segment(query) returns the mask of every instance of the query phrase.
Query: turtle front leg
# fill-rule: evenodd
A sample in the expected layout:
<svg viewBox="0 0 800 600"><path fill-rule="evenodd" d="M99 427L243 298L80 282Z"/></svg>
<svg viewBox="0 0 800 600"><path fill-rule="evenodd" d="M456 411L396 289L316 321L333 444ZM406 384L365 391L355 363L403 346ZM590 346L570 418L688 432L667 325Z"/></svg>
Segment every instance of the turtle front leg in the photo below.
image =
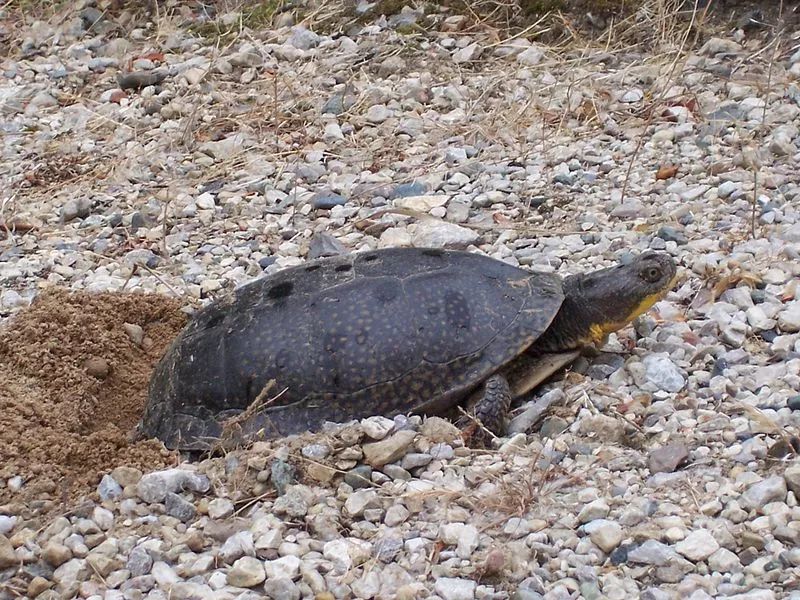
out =
<svg viewBox="0 0 800 600"><path fill-rule="evenodd" d="M511 404L512 397L509 384L506 378L500 374L494 374L485 381L483 395L468 412L470 417L459 421L465 440L476 440L484 441L485 431L481 431L481 426L497 435L502 435L506 431L508 414Z"/></svg>

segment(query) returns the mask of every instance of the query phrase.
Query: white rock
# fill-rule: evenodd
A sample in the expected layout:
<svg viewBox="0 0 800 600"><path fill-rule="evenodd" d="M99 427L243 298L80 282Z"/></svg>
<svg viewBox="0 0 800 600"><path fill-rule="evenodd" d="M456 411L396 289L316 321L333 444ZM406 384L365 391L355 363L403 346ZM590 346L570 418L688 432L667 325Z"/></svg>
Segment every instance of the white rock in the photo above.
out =
<svg viewBox="0 0 800 600"><path fill-rule="evenodd" d="M719 544L711 534L706 530L698 530L692 532L681 541L675 544L675 550L690 560L697 562L704 560L720 548Z"/></svg>
<svg viewBox="0 0 800 600"><path fill-rule="evenodd" d="M641 101L644 96L644 92L640 89L634 88L627 91L620 97L620 101L624 103L635 103Z"/></svg>
<svg viewBox="0 0 800 600"><path fill-rule="evenodd" d="M301 561L298 557L289 555L273 560L264 562L264 569L268 578L282 578L294 579L300 572Z"/></svg>
<svg viewBox="0 0 800 600"><path fill-rule="evenodd" d="M114 520L114 516L112 512L100 506L96 506L93 510L92 519L102 531L108 531L113 526Z"/></svg>
<svg viewBox="0 0 800 600"><path fill-rule="evenodd" d="M376 104L369 107L365 117L368 122L374 124L379 124L385 121L392 116L392 111L383 104Z"/></svg>
<svg viewBox="0 0 800 600"><path fill-rule="evenodd" d="M401 198L397 198L394 202L395 206L421 212L428 212L434 208L443 206L448 202L449 197L443 194L433 195L411 196Z"/></svg>
<svg viewBox="0 0 800 600"><path fill-rule="evenodd" d="M253 587L263 582L266 578L266 574L264 566L261 561L254 557L247 556L237 559L228 572L227 577L228 584L237 587Z"/></svg>
<svg viewBox="0 0 800 600"><path fill-rule="evenodd" d="M585 505L578 515L579 522L583 523L587 523L596 519L602 519L608 516L610 509L607 503L602 499L597 499Z"/></svg>
<svg viewBox="0 0 800 600"><path fill-rule="evenodd" d="M369 489L364 489L362 490L358 490L349 495L345 503L344 508L350 516L359 516L363 514L364 510L371 506L375 506L379 504L377 493L375 490Z"/></svg>
<svg viewBox="0 0 800 600"><path fill-rule="evenodd" d="M739 558L736 554L725 548L719 548L718 550L708 557L707 562L710 569L721 573L739 572L742 567Z"/></svg>
<svg viewBox="0 0 800 600"><path fill-rule="evenodd" d="M776 323L774 319L768 318L763 309L758 305L754 305L746 310L746 317L749 324L755 331L765 331L773 329Z"/></svg>
<svg viewBox="0 0 800 600"><path fill-rule="evenodd" d="M325 142L330 143L346 139L344 135L339 124L335 122L331 122L325 125L323 138Z"/></svg>
<svg viewBox="0 0 800 600"><path fill-rule="evenodd" d="M204 493L210 488L210 482L206 476L187 470L174 468L146 474L139 480L136 487L137 495L144 501L148 503L162 502L169 492L178 492L185 490Z"/></svg>
<svg viewBox="0 0 800 600"><path fill-rule="evenodd" d="M445 543L451 545L456 545L456 554L462 558L469 558L479 545L479 532L475 526L461 523L450 523L439 526L439 538Z"/></svg>
<svg viewBox="0 0 800 600"><path fill-rule="evenodd" d="M208 514L211 519L225 519L234 513L234 506L232 502L225 498L215 498L208 503Z"/></svg>
<svg viewBox="0 0 800 600"><path fill-rule="evenodd" d="M204 192L195 199L195 203L198 208L206 210L212 210L216 207L215 199L214 195L208 192Z"/></svg>
<svg viewBox="0 0 800 600"><path fill-rule="evenodd" d="M429 220L416 224L411 237L412 245L416 247L425 247L459 249L464 249L468 246L477 242L479 238L478 232L452 223Z"/></svg>
<svg viewBox="0 0 800 600"><path fill-rule="evenodd" d="M740 505L746 510L761 509L767 504L771 502L782 501L786 501L787 489L786 482L783 476L773 476L753 484L742 494L739 500Z"/></svg>
<svg viewBox="0 0 800 600"><path fill-rule="evenodd" d="M622 527L616 522L604 519L597 519L584 525L584 529L589 535L592 542L604 552L608 553L615 549L620 543L624 536Z"/></svg>
<svg viewBox="0 0 800 600"><path fill-rule="evenodd" d="M443 600L474 600L476 587L476 582L471 579L440 577L434 584L435 593L440 596Z"/></svg>
<svg viewBox="0 0 800 600"><path fill-rule="evenodd" d="M154 577L159 587L163 589L168 590L172 584L179 582L181 579L169 564L162 561L158 561L153 564L150 574Z"/></svg>
<svg viewBox="0 0 800 600"><path fill-rule="evenodd" d="M452 59L457 65L475 60L481 54L481 49L477 42L473 42L465 47L454 52Z"/></svg>
<svg viewBox="0 0 800 600"><path fill-rule="evenodd" d="M800 301L793 301L784 310L779 313L778 318L778 324L782 332L791 333L800 331Z"/></svg>
<svg viewBox="0 0 800 600"><path fill-rule="evenodd" d="M410 511L406 507L401 504L392 504L386 511L384 518L384 523L390 527L394 527L406 521L410 515Z"/></svg>
<svg viewBox="0 0 800 600"><path fill-rule="evenodd" d="M528 66L533 66L541 63L545 55L543 50L536 46L531 46L531 47L523 51L517 55L517 60L522 64Z"/></svg>
<svg viewBox="0 0 800 600"><path fill-rule="evenodd" d="M645 375L646 379L655 385L658 389L670 392L677 392L684 388L685 382L684 376L678 368L672 361L667 353L654 353L646 356L643 361L646 370Z"/></svg>
<svg viewBox="0 0 800 600"><path fill-rule="evenodd" d="M360 421L361 427L365 434L373 440L382 440L391 432L394 427L394 420L381 416L374 416Z"/></svg>

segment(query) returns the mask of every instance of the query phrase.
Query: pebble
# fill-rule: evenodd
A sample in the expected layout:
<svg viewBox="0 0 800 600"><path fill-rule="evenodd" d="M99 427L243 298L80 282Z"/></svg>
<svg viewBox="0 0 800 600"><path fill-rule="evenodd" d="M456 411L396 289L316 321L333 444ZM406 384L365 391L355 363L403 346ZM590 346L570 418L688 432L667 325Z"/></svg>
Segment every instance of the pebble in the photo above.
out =
<svg viewBox="0 0 800 600"><path fill-rule="evenodd" d="M0 569L3 569L15 566L21 562L18 559L11 543L5 535L0 535Z"/></svg>
<svg viewBox="0 0 800 600"><path fill-rule="evenodd" d="M138 481L136 489L138 495L144 502L152 503L164 501L169 493L185 490L202 493L208 491L210 484L206 476L182 469L175 468L146 474Z"/></svg>
<svg viewBox="0 0 800 600"><path fill-rule="evenodd" d="M267 576L265 571L264 564L259 560L253 557L246 556L238 559L234 562L227 574L227 581L230 586L250 588L263 583Z"/></svg>
<svg viewBox="0 0 800 600"><path fill-rule="evenodd" d="M605 553L609 553L615 549L622 541L624 537L624 533L622 527L616 522L604 519L597 519L587 523L584 527L585 531L589 534L591 541Z"/></svg>
<svg viewBox="0 0 800 600"><path fill-rule="evenodd" d="M685 385L685 379L683 375L667 354L661 353L647 355L643 361L646 370L645 375L648 381L652 383L660 390L671 392L679 392Z"/></svg>
<svg viewBox="0 0 800 600"><path fill-rule="evenodd" d="M743 493L739 499L740 505L746 510L759 510L771 502L780 501L784 501L787 493L787 485L783 476L773 476L753 484Z"/></svg>
<svg viewBox="0 0 800 600"><path fill-rule="evenodd" d="M713 536L706 530L698 530L692 532L681 541L675 544L675 550L690 560L697 562L705 560L719 549L719 545Z"/></svg>
<svg viewBox="0 0 800 600"><path fill-rule="evenodd" d="M707 561L709 568L720 573L728 573L740 571L742 567L738 556L734 553L726 548L720 548L707 557Z"/></svg>
<svg viewBox="0 0 800 600"><path fill-rule="evenodd" d="M477 530L474 526L461 523L449 523L439 527L439 537L445 543L451 545L456 545L456 554L462 558L469 558L479 545L479 535Z"/></svg>
<svg viewBox="0 0 800 600"><path fill-rule="evenodd" d="M234 510L234 505L230 500L223 498L215 498L208 503L208 514L210 518L217 520L225 519L233 514Z"/></svg>
<svg viewBox="0 0 800 600"><path fill-rule="evenodd" d="M318 209L330 210L337 206L341 206L346 203L346 199L340 195L329 193L319 193L314 196L311 203L312 203L313 208Z"/></svg>
<svg viewBox="0 0 800 600"><path fill-rule="evenodd" d="M405 430L401 430L380 441L363 444L364 459L367 464L374 468L379 468L388 463L394 462L402 457L409 449L416 436L415 431Z"/></svg>
<svg viewBox="0 0 800 600"><path fill-rule="evenodd" d="M475 595L477 583L470 579L446 577L441 577L435 581L434 590L443 600L472 600L476 597Z"/></svg>
<svg viewBox="0 0 800 600"><path fill-rule="evenodd" d="M652 474L664 472L669 473L673 472L686 462L689 456L689 450L687 446L680 442L674 442L662 447L651 451L648 456L648 468Z"/></svg>
<svg viewBox="0 0 800 600"><path fill-rule="evenodd" d="M800 302L795 302L788 304L786 308L778 314L778 326L782 332L791 333L800 331Z"/></svg>

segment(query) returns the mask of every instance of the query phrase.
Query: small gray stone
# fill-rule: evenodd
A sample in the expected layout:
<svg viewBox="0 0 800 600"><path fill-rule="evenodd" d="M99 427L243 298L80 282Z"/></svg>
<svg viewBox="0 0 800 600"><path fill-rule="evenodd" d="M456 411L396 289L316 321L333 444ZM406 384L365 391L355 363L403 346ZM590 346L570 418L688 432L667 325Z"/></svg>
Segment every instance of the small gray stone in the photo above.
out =
<svg viewBox="0 0 800 600"><path fill-rule="evenodd" d="M304 517L308 512L313 495L307 486L297 484L293 485L287 486L284 493L280 495L273 505L273 510L279 514L286 514L292 517Z"/></svg>
<svg viewBox="0 0 800 600"><path fill-rule="evenodd" d="M308 50L314 48L320 44L320 36L304 27L299 25L292 27L290 36L287 41L290 45L301 50Z"/></svg>
<svg viewBox="0 0 800 600"><path fill-rule="evenodd" d="M425 195L428 191L428 186L423 183L418 181L411 181L413 182L399 184L393 188L389 195L389 199L420 196Z"/></svg>
<svg viewBox="0 0 800 600"><path fill-rule="evenodd" d="M206 476L195 472L176 468L145 474L139 481L136 488L137 494L142 500L149 503L162 502L170 492L174 493L185 490L202 493L207 492L210 486L210 482Z"/></svg>
<svg viewBox="0 0 800 600"><path fill-rule="evenodd" d="M232 586L250 588L262 583L266 579L266 575L263 563L259 559L249 556L244 556L235 561L227 574L227 583Z"/></svg>
<svg viewBox="0 0 800 600"><path fill-rule="evenodd" d="M137 546L129 553L127 561L126 568L130 573L132 577L137 577L147 575L150 571L153 564L153 560L150 554L141 546Z"/></svg>
<svg viewBox="0 0 800 600"><path fill-rule="evenodd" d="M800 331L800 301L793 301L784 310L779 313L778 318L778 325L783 333L792 333Z"/></svg>
<svg viewBox="0 0 800 600"><path fill-rule="evenodd" d="M739 184L733 181L725 181L718 186L717 193L719 197L724 199L727 198L737 190L739 186Z"/></svg>
<svg viewBox="0 0 800 600"><path fill-rule="evenodd" d="M461 523L448 523L439 526L439 538L445 543L451 545L456 545L456 554L462 558L469 558L479 545L479 531L472 525Z"/></svg>
<svg viewBox="0 0 800 600"><path fill-rule="evenodd" d="M196 508L192 503L177 494L171 492L166 495L165 502L166 513L176 518L177 518L183 522L187 522L193 519L196 515Z"/></svg>
<svg viewBox="0 0 800 600"><path fill-rule="evenodd" d="M66 201L61 210L61 218L64 223L69 222L77 218L83 219L90 216L93 204L90 198L84 197L79 198L79 199Z"/></svg>
<svg viewBox="0 0 800 600"><path fill-rule="evenodd" d="M348 471L344 476L344 481L354 489L367 488L372 487L371 477L372 475L372 468L367 465L360 465Z"/></svg>
<svg viewBox="0 0 800 600"><path fill-rule="evenodd" d="M602 498L593 501L585 505L578 515L578 519L580 523L587 523L596 519L603 519L608 516L610 509L607 503Z"/></svg>
<svg viewBox="0 0 800 600"><path fill-rule="evenodd" d="M308 259L312 260L320 258L341 255L347 253L347 249L338 239L327 233L323 232L319 232L314 235L309 243Z"/></svg>
<svg viewBox="0 0 800 600"><path fill-rule="evenodd" d="M539 64L543 59L545 55L542 49L536 46L531 46L531 47L521 52L517 56L517 60L522 64L528 66L534 66Z"/></svg>
<svg viewBox="0 0 800 600"><path fill-rule="evenodd" d="M688 239L683 231L677 228L669 226L663 226L657 231L657 236L667 242L672 241L680 245L684 245L688 243Z"/></svg>
<svg viewBox="0 0 800 600"><path fill-rule="evenodd" d="M392 112L389 108L382 104L376 104L368 107L365 117L368 122L372 124L381 124L392 116Z"/></svg>
<svg viewBox="0 0 800 600"><path fill-rule="evenodd" d="M318 209L330 210L336 206L341 206L346 203L346 199L341 195L328 192L322 192L315 195L314 196L311 201L313 208Z"/></svg>
<svg viewBox="0 0 800 600"><path fill-rule="evenodd" d="M374 416L362 420L360 424L362 429L367 436L373 440L382 440L394 429L395 425L393 420L382 416Z"/></svg>
<svg viewBox="0 0 800 600"><path fill-rule="evenodd" d="M770 502L785 501L787 493L787 487L786 480L781 476L774 476L753 484L743 493L739 499L739 503L745 510L757 510L762 508Z"/></svg>
<svg viewBox="0 0 800 600"><path fill-rule="evenodd" d="M654 353L646 356L643 361L645 368L645 376L649 382L653 383L658 389L674 393L680 391L685 386L685 379L678 367L674 364L666 353Z"/></svg>
<svg viewBox="0 0 800 600"><path fill-rule="evenodd" d="M793 492L796 498L800 499L800 466L791 466L786 469L784 473L784 477L789 490Z"/></svg>
<svg viewBox="0 0 800 600"><path fill-rule="evenodd" d="M640 102L644 97L644 93L641 89L637 88L632 89L627 91L620 97L620 101L624 103L633 103Z"/></svg>
<svg viewBox="0 0 800 600"><path fill-rule="evenodd" d="M454 63L461 64L473 61L480 55L481 49L477 42L474 42L454 52L452 58Z"/></svg>
<svg viewBox="0 0 800 600"><path fill-rule="evenodd" d="M267 597L274 600L300 600L301 596L301 592L297 585L291 579L285 578L270 579L264 584L263 589Z"/></svg>
<svg viewBox="0 0 800 600"><path fill-rule="evenodd" d="M359 516L363 514L364 510L371 506L375 506L379 505L377 494L373 489L365 489L356 491L348 496L347 500L345 501L344 508L349 515L354 516Z"/></svg>
<svg viewBox="0 0 800 600"><path fill-rule="evenodd" d="M716 37L712 37L699 49L699 55L712 56L719 54L737 54L742 52L742 47L735 41L723 38Z"/></svg>
<svg viewBox="0 0 800 600"><path fill-rule="evenodd" d="M674 442L653 450L648 454L648 465L649 469L652 474L664 472L669 473L673 472L687 460L689 456L689 450L687 446L681 442Z"/></svg>
<svg viewBox="0 0 800 600"><path fill-rule="evenodd" d="M474 600L477 583L471 579L445 577L441 577L434 583L434 592L444 600Z"/></svg>
<svg viewBox="0 0 800 600"><path fill-rule="evenodd" d="M675 544L675 550L690 560L696 562L705 560L720 548L719 544L713 536L706 530L698 530L692 532L682 540Z"/></svg>
<svg viewBox="0 0 800 600"><path fill-rule="evenodd" d="M641 544L640 546L629 551L627 556L628 562L640 564L654 565L659 566L666 565L670 559L678 556L675 550L664 544L655 540L650 539Z"/></svg>
<svg viewBox="0 0 800 600"><path fill-rule="evenodd" d="M255 549L252 532L248 531L242 531L229 536L220 549L219 555L225 563L230 564L244 556L255 556Z"/></svg>
<svg viewBox="0 0 800 600"><path fill-rule="evenodd" d="M621 542L624 536L622 527L616 522L604 519L597 519L585 525L584 529L589 535L592 542L605 553L609 553L615 549Z"/></svg>
<svg viewBox="0 0 800 600"><path fill-rule="evenodd" d="M394 527L406 521L410 515L409 510L401 504L392 504L386 511L384 518L384 523L389 527Z"/></svg>
<svg viewBox="0 0 800 600"><path fill-rule="evenodd" d="M413 442L416 436L415 431L405 430L401 430L396 432L383 440L377 442L369 443L363 445L364 458L365 462L374 468L378 468L389 463L397 460L404 456Z"/></svg>
<svg viewBox="0 0 800 600"><path fill-rule="evenodd" d="M215 498L208 503L208 514L211 519L224 519L232 515L234 511L234 504L229 500L225 498Z"/></svg>
<svg viewBox="0 0 800 600"><path fill-rule="evenodd" d="M427 220L417 224L412 234L412 244L416 247L463 249L472 244L478 243L479 235L477 231L451 223Z"/></svg>
<svg viewBox="0 0 800 600"><path fill-rule="evenodd" d="M264 562L264 568L268 579L283 578L293 579L300 573L301 561L297 556L288 555L290 556L284 556L274 560L269 560Z"/></svg>
<svg viewBox="0 0 800 600"><path fill-rule="evenodd" d="M708 557L707 562L710 569L722 573L739 572L742 567L739 558L736 554L725 548L720 548Z"/></svg>
<svg viewBox="0 0 800 600"><path fill-rule="evenodd" d="M0 535L0 570L17 566L22 563L18 557L17 557L13 546L5 535Z"/></svg>
<svg viewBox="0 0 800 600"><path fill-rule="evenodd" d="M428 465L433 459L432 455L421 453L408 453L403 458L400 465L405 469L410 471L411 470Z"/></svg>
<svg viewBox="0 0 800 600"><path fill-rule="evenodd" d="M271 464L270 470L271 474L271 479L279 496L283 496L289 488L296 480L296 470L293 465L280 458L276 458Z"/></svg>
<svg viewBox="0 0 800 600"><path fill-rule="evenodd" d="M115 481L111 475L107 474L103 476L97 490L98 494L102 500L111 500L119 498L122 494L123 490L121 486Z"/></svg>
<svg viewBox="0 0 800 600"><path fill-rule="evenodd" d="M17 516L0 515L0 535L4 536L13 531L17 521Z"/></svg>

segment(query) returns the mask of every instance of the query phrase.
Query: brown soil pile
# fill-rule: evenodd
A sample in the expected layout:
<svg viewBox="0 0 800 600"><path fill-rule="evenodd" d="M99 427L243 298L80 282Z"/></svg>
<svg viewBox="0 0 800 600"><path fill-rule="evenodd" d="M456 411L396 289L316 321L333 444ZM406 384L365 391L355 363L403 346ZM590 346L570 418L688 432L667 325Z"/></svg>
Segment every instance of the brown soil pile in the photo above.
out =
<svg viewBox="0 0 800 600"><path fill-rule="evenodd" d="M56 290L43 292L31 306L11 318L0 331L0 503L14 501L33 502L43 508L54 507L76 500L80 495L92 493L102 475L122 464L139 468L156 468L175 461L175 457L154 440L131 442L129 438L143 411L151 369L185 322L180 301L152 294L118 293L89 294ZM8 477L21 475L25 482L21 490L13 494L4 484Z"/></svg>

